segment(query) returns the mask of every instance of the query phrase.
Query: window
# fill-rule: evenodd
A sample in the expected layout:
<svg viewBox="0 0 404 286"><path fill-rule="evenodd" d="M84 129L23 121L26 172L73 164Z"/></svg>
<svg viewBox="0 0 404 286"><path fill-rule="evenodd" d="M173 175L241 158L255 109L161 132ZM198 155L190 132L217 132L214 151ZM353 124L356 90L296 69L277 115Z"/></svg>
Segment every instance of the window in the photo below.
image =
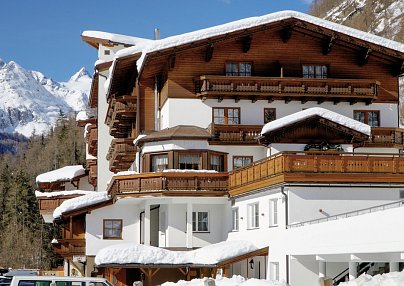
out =
<svg viewBox="0 0 404 286"><path fill-rule="evenodd" d="M233 169L237 169L238 168L243 167L252 163L253 161L253 157L251 156L233 156Z"/></svg>
<svg viewBox="0 0 404 286"><path fill-rule="evenodd" d="M369 125L372 127L376 127L380 126L380 111L376 110L377 111L363 110L358 110L354 111L354 119L361 122Z"/></svg>
<svg viewBox="0 0 404 286"><path fill-rule="evenodd" d="M319 65L309 64L307 65L302 65L302 68L303 78L318 78L322 79L327 78L327 71L328 69L326 65Z"/></svg>
<svg viewBox="0 0 404 286"><path fill-rule="evenodd" d="M230 125L235 124L240 124L240 108L213 108L213 122L216 124L226 124Z"/></svg>
<svg viewBox="0 0 404 286"><path fill-rule="evenodd" d="M122 219L105 219L103 222L103 238L106 239L121 239L122 237Z"/></svg>
<svg viewBox="0 0 404 286"><path fill-rule="evenodd" d="M192 215L192 227L194 232L208 232L209 230L209 217L208 212L193 212Z"/></svg>
<svg viewBox="0 0 404 286"><path fill-rule="evenodd" d="M225 156L221 155L212 154L210 157L210 168L211 170L215 170L219 172L224 172L224 157Z"/></svg>
<svg viewBox="0 0 404 286"><path fill-rule="evenodd" d="M158 172L168 169L168 155L166 154L162 154L160 155L155 155L151 156L151 171L154 172Z"/></svg>
<svg viewBox="0 0 404 286"><path fill-rule="evenodd" d="M247 212L248 228L250 229L259 227L259 204L257 203L252 204L248 205L248 214Z"/></svg>
<svg viewBox="0 0 404 286"><path fill-rule="evenodd" d="M226 63L226 76L251 76L252 74L252 63L248 62L237 62L235 63Z"/></svg>
<svg viewBox="0 0 404 286"><path fill-rule="evenodd" d="M239 229L239 209L237 208L233 208L232 211L232 230L234 231L238 231Z"/></svg>
<svg viewBox="0 0 404 286"><path fill-rule="evenodd" d="M270 216L269 220L269 226L277 226L278 224L278 199L271 199L269 202L269 212Z"/></svg>
<svg viewBox="0 0 404 286"><path fill-rule="evenodd" d="M104 50L104 55L110 55L110 50L106 50L108 49Z"/></svg>
<svg viewBox="0 0 404 286"><path fill-rule="evenodd" d="M198 170L200 169L200 155L199 153L197 154L179 154L179 169Z"/></svg>
<svg viewBox="0 0 404 286"><path fill-rule="evenodd" d="M274 108L264 108L264 124L265 124L272 121L276 119L276 109Z"/></svg>

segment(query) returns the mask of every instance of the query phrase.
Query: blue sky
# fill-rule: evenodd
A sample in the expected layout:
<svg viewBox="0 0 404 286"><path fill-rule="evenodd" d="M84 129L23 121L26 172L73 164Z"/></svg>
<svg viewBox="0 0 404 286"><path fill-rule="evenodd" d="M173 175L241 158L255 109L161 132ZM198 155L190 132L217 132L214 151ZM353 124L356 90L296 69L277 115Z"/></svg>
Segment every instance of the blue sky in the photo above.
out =
<svg viewBox="0 0 404 286"><path fill-rule="evenodd" d="M199 1L189 0L108 0L5 0L0 3L0 58L7 62L11 60L15 61L27 69L41 71L47 76L59 81L67 80L70 76L84 66L92 73L97 54L95 49L83 42L80 37L82 30L95 30L148 38L153 38L154 27L160 28L162 38L253 16L258 16L282 10L295 10L303 12L308 12L310 0L203 0Z"/></svg>

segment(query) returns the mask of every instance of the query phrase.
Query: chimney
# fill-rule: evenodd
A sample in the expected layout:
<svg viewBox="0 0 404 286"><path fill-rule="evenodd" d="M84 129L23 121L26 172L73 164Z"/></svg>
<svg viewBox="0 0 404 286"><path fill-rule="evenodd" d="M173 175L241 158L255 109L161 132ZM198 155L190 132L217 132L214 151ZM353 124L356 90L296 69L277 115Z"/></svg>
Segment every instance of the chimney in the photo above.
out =
<svg viewBox="0 0 404 286"><path fill-rule="evenodd" d="M154 31L154 40L160 40L160 29L159 28L155 28Z"/></svg>

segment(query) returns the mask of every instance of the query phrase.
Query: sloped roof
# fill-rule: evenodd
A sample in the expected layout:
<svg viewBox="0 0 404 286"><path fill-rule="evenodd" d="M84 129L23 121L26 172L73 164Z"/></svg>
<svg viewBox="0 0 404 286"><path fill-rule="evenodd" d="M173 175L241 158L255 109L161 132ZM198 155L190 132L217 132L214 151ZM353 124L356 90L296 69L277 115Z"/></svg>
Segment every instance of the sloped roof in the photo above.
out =
<svg viewBox="0 0 404 286"><path fill-rule="evenodd" d="M146 142L159 141L177 139L195 139L206 140L211 138L211 134L205 129L200 127L188 125L179 125L171 128L167 128L157 132L152 133L144 137L140 138L137 142Z"/></svg>

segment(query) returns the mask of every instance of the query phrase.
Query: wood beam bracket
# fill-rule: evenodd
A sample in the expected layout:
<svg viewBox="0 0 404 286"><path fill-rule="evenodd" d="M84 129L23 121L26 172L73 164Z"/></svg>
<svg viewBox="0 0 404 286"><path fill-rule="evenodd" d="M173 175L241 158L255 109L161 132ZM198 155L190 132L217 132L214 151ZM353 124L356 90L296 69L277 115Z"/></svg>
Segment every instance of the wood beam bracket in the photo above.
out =
<svg viewBox="0 0 404 286"><path fill-rule="evenodd" d="M281 33L281 35L283 43L287 43L290 39L292 35L293 31L294 25L289 25L285 27L284 27Z"/></svg>
<svg viewBox="0 0 404 286"><path fill-rule="evenodd" d="M290 97L286 97L285 100L285 104L289 104L287 103L291 102L291 98Z"/></svg>
<svg viewBox="0 0 404 286"><path fill-rule="evenodd" d="M303 104L307 103L308 99L305 97L301 99L301 104Z"/></svg>
<svg viewBox="0 0 404 286"><path fill-rule="evenodd" d="M251 102L254 103L257 101L257 96L252 96L251 98Z"/></svg>
<svg viewBox="0 0 404 286"><path fill-rule="evenodd" d="M322 53L323 51L323 55L326 55L330 53L331 51L331 49L334 44L334 42L337 37L335 34L332 34L332 36L328 37L326 42L324 43Z"/></svg>
<svg viewBox="0 0 404 286"><path fill-rule="evenodd" d="M219 103L223 101L223 99L224 99L222 95L218 97L218 101Z"/></svg>
<svg viewBox="0 0 404 286"><path fill-rule="evenodd" d="M321 104L324 103L325 99L324 98L320 98L317 100L317 104Z"/></svg>
<svg viewBox="0 0 404 286"><path fill-rule="evenodd" d="M363 66L367 64L368 62L369 57L372 52L372 49L368 48L362 48L360 53L358 57L358 62L359 66Z"/></svg>
<svg viewBox="0 0 404 286"><path fill-rule="evenodd" d="M212 60L214 47L213 43L212 43L208 45L206 49L205 56L205 60L206 62L210 62L211 58Z"/></svg>
<svg viewBox="0 0 404 286"><path fill-rule="evenodd" d="M175 68L176 58L176 54L172 54L169 56L168 63L168 68L169 70L173 70Z"/></svg>
<svg viewBox="0 0 404 286"><path fill-rule="evenodd" d="M252 40L253 37L251 35L244 37L242 40L242 47L243 53L247 53L250 49Z"/></svg>

